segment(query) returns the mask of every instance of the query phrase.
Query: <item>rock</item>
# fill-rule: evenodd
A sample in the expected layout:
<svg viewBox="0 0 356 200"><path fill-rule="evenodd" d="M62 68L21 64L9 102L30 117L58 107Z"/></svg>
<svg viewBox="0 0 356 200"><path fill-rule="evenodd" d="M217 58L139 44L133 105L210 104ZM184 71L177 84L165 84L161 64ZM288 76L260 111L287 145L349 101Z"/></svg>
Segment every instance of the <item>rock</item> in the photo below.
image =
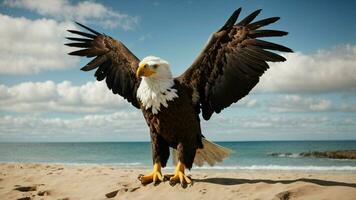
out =
<svg viewBox="0 0 356 200"><path fill-rule="evenodd" d="M288 152L286 153L281 153L277 152L279 153L269 153L266 155L277 157L294 157L295 154L293 153Z"/></svg>
<svg viewBox="0 0 356 200"><path fill-rule="evenodd" d="M18 200L31 200L31 198L29 197L23 197L21 198L16 199Z"/></svg>
<svg viewBox="0 0 356 200"><path fill-rule="evenodd" d="M322 152L318 151L314 151L304 152L300 154L301 156L306 157L326 158L337 159L356 159L356 150L339 150L337 151L324 151Z"/></svg>
<svg viewBox="0 0 356 200"><path fill-rule="evenodd" d="M36 191L36 186L20 186L18 187L17 187L13 190L17 190L23 192Z"/></svg>
<svg viewBox="0 0 356 200"><path fill-rule="evenodd" d="M280 155L282 153L268 153L267 155L271 156L275 156L276 157Z"/></svg>
<svg viewBox="0 0 356 200"><path fill-rule="evenodd" d="M126 192L130 189L126 188L123 188L119 189L119 192Z"/></svg>
<svg viewBox="0 0 356 200"><path fill-rule="evenodd" d="M116 196L120 191L120 193L123 192L128 192L129 190L129 188L121 188L121 189L110 192L104 195L108 198L112 198ZM129 191L132 192L140 188L141 187L136 187L138 188L133 188Z"/></svg>
<svg viewBox="0 0 356 200"><path fill-rule="evenodd" d="M278 200L276 199L281 200L289 200L291 196L291 192L287 191L283 191L285 192L278 193L274 199L272 200Z"/></svg>
<svg viewBox="0 0 356 200"><path fill-rule="evenodd" d="M51 193L48 191L40 191L36 194L39 196L47 196Z"/></svg>
<svg viewBox="0 0 356 200"><path fill-rule="evenodd" d="M128 191L133 192L140 188L141 187L134 187L136 188L132 188Z"/></svg>
<svg viewBox="0 0 356 200"><path fill-rule="evenodd" d="M119 191L120 190L116 190L111 192L110 192L104 195L108 198L112 198L116 196Z"/></svg>

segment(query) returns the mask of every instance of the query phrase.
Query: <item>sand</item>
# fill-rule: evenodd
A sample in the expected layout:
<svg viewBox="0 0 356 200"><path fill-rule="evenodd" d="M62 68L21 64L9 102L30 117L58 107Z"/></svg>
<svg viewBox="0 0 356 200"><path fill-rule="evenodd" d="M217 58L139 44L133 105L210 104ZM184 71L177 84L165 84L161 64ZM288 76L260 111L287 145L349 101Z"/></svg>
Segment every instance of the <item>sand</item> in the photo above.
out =
<svg viewBox="0 0 356 200"><path fill-rule="evenodd" d="M96 165L80 165L76 166L70 165L42 164L0 164L0 200L15 199L74 200L83 199L87 200L94 199L166 199L172 200L177 199L181 200L190 199L241 199L262 200L269 199L273 200L304 199L356 200L356 173L346 172L307 172L285 171L235 171L193 170L189 172L194 180L194 185L186 188L176 185L172 187L167 181L156 186L152 185L142 186L137 179L137 175L148 173L151 169L133 169ZM173 170L164 170L165 174Z"/></svg>

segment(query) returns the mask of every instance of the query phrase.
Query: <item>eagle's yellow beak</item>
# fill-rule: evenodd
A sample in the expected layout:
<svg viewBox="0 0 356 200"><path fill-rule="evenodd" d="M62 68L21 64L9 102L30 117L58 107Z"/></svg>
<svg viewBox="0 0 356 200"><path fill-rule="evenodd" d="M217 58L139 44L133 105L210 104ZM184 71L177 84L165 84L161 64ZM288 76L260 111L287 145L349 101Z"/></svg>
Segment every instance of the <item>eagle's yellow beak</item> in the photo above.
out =
<svg viewBox="0 0 356 200"><path fill-rule="evenodd" d="M156 74L156 72L150 69L149 70L148 64L144 63L141 63L139 66L139 67L136 72L136 77L139 78L142 76L148 77L154 74L155 72Z"/></svg>

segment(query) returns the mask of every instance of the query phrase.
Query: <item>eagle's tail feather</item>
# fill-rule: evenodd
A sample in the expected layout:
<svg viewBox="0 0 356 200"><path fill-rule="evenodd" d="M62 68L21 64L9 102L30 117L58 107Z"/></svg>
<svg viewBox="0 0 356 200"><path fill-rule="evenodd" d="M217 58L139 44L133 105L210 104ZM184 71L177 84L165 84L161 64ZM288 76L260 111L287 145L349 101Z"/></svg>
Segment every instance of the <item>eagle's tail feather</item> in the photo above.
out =
<svg viewBox="0 0 356 200"><path fill-rule="evenodd" d="M233 152L229 149L209 141L204 138L202 138L203 147L205 148L201 149L197 149L194 161L194 164L198 166L203 166L205 162L209 164L210 166L214 166L217 162L221 162L226 158ZM177 165L178 161L178 151L175 149L173 149L173 161L174 165Z"/></svg>
<svg viewBox="0 0 356 200"><path fill-rule="evenodd" d="M175 167L178 163L178 151L177 150L173 148L172 151L172 155L173 155L172 159L173 161L173 165L175 165Z"/></svg>

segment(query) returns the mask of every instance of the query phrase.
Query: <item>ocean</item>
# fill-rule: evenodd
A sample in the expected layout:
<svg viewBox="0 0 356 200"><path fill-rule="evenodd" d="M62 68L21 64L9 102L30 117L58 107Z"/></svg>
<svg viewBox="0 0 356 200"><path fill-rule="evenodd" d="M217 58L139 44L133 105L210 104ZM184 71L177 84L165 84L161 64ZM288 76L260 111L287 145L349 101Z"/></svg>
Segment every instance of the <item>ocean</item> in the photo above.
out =
<svg viewBox="0 0 356 200"><path fill-rule="evenodd" d="M251 141L247 142L217 142L217 143L234 151L232 155L223 162L213 167L206 166L193 168L195 169L236 170L291 170L314 171L343 171L356 172L356 160L329 159L327 158L310 158L298 156L300 152L315 151L346 150L352 150L356 149L356 141ZM109 165L134 168L151 168L152 164L151 147L149 142L62 142L54 143L0 143L0 163L8 162L35 163L56 163L76 165L87 164ZM171 159L168 163L168 168L173 168ZM278 153L277 156L272 156L271 153Z"/></svg>

